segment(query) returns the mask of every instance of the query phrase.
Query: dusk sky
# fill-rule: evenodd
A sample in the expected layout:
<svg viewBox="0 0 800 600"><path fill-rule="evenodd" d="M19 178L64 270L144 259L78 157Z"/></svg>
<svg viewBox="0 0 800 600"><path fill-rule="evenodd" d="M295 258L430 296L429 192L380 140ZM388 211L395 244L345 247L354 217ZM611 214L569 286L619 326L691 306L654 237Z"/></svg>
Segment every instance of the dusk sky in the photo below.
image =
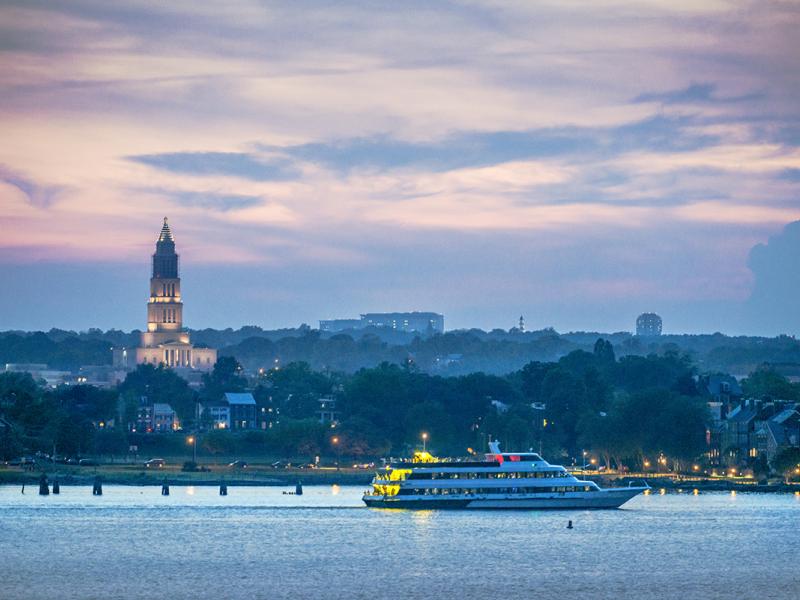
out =
<svg viewBox="0 0 800 600"><path fill-rule="evenodd" d="M637 314L651 310L663 315L665 332L800 333L800 3L703 0L459 2L224 2L224 10L197 2L1 1L0 20L0 329L144 328L150 261L163 216L169 217L181 258L186 325L193 328L253 325L276 328L383 310L429 310L444 313L446 328L510 328L523 313L529 329L631 331Z"/></svg>

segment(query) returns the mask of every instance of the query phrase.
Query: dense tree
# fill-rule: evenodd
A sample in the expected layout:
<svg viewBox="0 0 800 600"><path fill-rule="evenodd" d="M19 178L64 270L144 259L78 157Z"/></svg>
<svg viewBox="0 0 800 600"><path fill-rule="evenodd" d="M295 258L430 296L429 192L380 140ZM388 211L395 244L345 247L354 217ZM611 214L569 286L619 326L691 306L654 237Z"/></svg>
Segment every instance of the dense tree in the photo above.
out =
<svg viewBox="0 0 800 600"><path fill-rule="evenodd" d="M619 465L624 463L626 458L636 459L640 464L646 456L666 455L674 461L679 469L705 451L705 434L708 417L706 406L700 399L679 395L667 389L652 389L628 395L621 395L612 405L607 413L585 414L579 425L580 441L588 448L600 454L608 466L613 462Z"/></svg>
<svg viewBox="0 0 800 600"><path fill-rule="evenodd" d="M618 361L614 370L614 383L619 387L631 392L657 388L673 389L679 381L686 377L694 374L690 358L671 351L661 356L653 354L646 357L638 356L624 356Z"/></svg>
<svg viewBox="0 0 800 600"><path fill-rule="evenodd" d="M169 404L176 412L180 420L187 423L193 421L196 413L195 394L189 387L187 382L173 371L161 365L157 367L150 364L141 364L127 375L123 383L118 388L125 408L125 419L130 422L135 416L135 412L141 399L145 398L149 402Z"/></svg>
<svg viewBox="0 0 800 600"><path fill-rule="evenodd" d="M777 472L782 474L787 481L793 477L797 477L800 469L800 448L794 447L787 448L775 456L771 464L772 468Z"/></svg>
<svg viewBox="0 0 800 600"><path fill-rule="evenodd" d="M356 460L366 457L386 456L391 450L391 444L385 435L368 421L360 418L356 417L346 420L336 428L325 432L328 436L324 447L328 452L345 457L351 457ZM335 445L331 441L335 436L338 441Z"/></svg>
<svg viewBox="0 0 800 600"><path fill-rule="evenodd" d="M613 346L610 341L600 338L596 342L594 346L593 352L599 363L606 365L611 365L616 362L616 358Z"/></svg>
<svg viewBox="0 0 800 600"><path fill-rule="evenodd" d="M203 374L202 378L203 384L202 396L206 399L215 400L220 399L225 392L239 392L244 391L247 387L247 381L243 374L243 369L239 362L232 356L220 356L216 362L211 372Z"/></svg>
<svg viewBox="0 0 800 600"><path fill-rule="evenodd" d="M321 373L313 371L308 363L302 362L295 362L282 367L270 369L261 379L265 394L271 399L271 403L279 407L284 415L290 418L298 419L313 418L319 407L318 398L331 392L332 383L330 378Z"/></svg>
<svg viewBox="0 0 800 600"><path fill-rule="evenodd" d="M768 366L765 366L758 369L742 381L742 387L745 397L777 399L795 401L800 401L800 385L791 383L788 379Z"/></svg>

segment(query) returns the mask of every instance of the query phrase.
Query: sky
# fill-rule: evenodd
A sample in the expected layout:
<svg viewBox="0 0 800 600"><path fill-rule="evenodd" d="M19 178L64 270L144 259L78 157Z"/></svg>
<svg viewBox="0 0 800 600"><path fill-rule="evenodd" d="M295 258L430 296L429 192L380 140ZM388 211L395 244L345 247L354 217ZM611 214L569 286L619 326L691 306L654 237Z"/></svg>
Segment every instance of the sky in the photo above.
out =
<svg viewBox="0 0 800 600"><path fill-rule="evenodd" d="M524 315L528 329L631 331L638 313L654 311L663 316L665 333L800 334L800 40L800 3L795 1L579 0L423 2L159 2L74 0L68 3L0 1L0 329L144 328L150 259L163 217L168 215L181 259L185 324L191 328L257 326L276 328L377 311L429 310L444 313L446 328L510 328Z"/></svg>

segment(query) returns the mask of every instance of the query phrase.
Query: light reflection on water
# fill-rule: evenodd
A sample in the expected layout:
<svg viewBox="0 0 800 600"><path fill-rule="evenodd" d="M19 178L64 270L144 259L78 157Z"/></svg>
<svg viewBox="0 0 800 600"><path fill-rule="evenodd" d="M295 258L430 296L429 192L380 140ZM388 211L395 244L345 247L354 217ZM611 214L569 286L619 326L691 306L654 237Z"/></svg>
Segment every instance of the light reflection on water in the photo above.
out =
<svg viewBox="0 0 800 600"><path fill-rule="evenodd" d="M415 511L366 509L360 501L362 487L306 486L302 497L283 493L294 488L228 488L228 496L220 496L216 487L172 487L170 496L160 496L160 487L104 486L104 496L92 497L90 487L62 487L60 496L39 497L30 487L23 496L18 487L0 486L0 597L10 600L21 598L293 598L482 598L581 597L728 598L733 597L796 598L800 583L796 563L800 550L800 495L707 493L641 495L617 511ZM566 530L567 519L573 521L574 529Z"/></svg>

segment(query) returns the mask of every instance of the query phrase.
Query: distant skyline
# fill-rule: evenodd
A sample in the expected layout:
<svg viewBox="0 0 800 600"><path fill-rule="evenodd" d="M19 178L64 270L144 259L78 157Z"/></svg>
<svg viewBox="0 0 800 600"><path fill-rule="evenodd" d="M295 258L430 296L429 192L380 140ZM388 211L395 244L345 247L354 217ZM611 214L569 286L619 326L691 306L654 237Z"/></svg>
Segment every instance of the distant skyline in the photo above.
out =
<svg viewBox="0 0 800 600"><path fill-rule="evenodd" d="M648 0L634 7L622 0L440 3L286 3L229 2L219 9L192 2L0 1L0 329L143 329L150 258L163 216L169 216L181 259L186 325L192 328L256 325L272 329L369 312L426 310L444 313L446 328L513 328L522 313L529 329L632 331L641 312L661 314L665 333L800 334L800 54L797 50L800 5L788 2Z"/></svg>

